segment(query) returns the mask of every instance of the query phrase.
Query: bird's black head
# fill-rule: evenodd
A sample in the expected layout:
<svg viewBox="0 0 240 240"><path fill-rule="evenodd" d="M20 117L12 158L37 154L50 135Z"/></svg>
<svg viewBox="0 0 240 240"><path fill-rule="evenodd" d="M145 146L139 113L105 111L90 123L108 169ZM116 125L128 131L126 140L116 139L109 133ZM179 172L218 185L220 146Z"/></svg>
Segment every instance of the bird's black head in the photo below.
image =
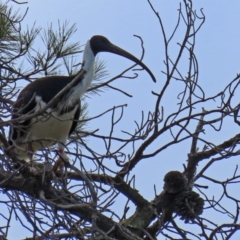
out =
<svg viewBox="0 0 240 240"><path fill-rule="evenodd" d="M154 76L150 70L149 70L145 64L144 64L138 59L131 54L115 45L110 42L106 37L99 35L94 35L90 40L90 46L92 50L94 55L96 56L97 53L102 52L109 52L122 56L131 60L138 64L142 67L149 73L155 83L156 81L156 80Z"/></svg>
<svg viewBox="0 0 240 240"><path fill-rule="evenodd" d="M105 37L100 35L97 35L93 36L90 40L90 45L93 52L96 57L96 55L97 53L107 51L108 47L111 46L111 42Z"/></svg>

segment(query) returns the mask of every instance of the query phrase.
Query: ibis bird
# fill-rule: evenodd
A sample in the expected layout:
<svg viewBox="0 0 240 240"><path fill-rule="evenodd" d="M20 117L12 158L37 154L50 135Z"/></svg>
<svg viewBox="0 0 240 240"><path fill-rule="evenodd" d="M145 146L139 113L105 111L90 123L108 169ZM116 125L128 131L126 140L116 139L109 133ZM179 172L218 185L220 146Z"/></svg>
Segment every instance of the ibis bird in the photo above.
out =
<svg viewBox="0 0 240 240"><path fill-rule="evenodd" d="M105 36L96 35L86 42L83 54L82 68L76 76L50 76L37 79L27 85L20 93L13 107L12 116L12 120L9 137L9 142L15 153L18 159L27 161L32 160L32 157L35 152L45 147L48 147L56 143L58 144L58 155L64 159L68 159L64 149L68 136L72 134L77 125L80 113L80 98L87 90L94 76L94 64L96 55L100 52L110 52L122 56L131 60L145 69L150 75L154 82L156 81L154 76L150 70L139 60L131 54L113 44Z"/></svg>

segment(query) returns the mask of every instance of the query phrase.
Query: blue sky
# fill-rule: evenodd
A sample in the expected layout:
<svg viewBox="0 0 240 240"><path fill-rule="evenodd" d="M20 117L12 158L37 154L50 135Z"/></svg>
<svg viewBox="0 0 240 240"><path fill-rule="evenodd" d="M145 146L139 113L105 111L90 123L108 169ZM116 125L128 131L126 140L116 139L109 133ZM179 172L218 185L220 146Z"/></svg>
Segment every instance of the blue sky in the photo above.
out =
<svg viewBox="0 0 240 240"><path fill-rule="evenodd" d="M127 103L126 116L123 120L122 129L134 127L134 119L140 119L142 109L146 113L154 108L154 97L150 94L151 90L160 91L166 78L161 72L164 68L163 40L158 22L147 1L139 0L124 1L120 0L95 0L83 1L70 0L66 1L56 0L34 0L25 5L14 5L15 8L20 6L22 12L26 7L30 7L23 23L30 26L35 22L36 26L47 27L52 23L56 27L59 19L63 23L66 19L71 24L76 23L77 30L72 39L83 44L93 35L100 34L109 38L112 42L140 58L141 48L139 40L132 35L136 34L144 39L145 53L143 62L151 69L157 79L157 84L153 83L147 73L143 71L139 72L139 76L136 80L122 79L118 80L113 84L134 95L131 99L112 91L108 91L100 96L95 96L88 100L89 104L89 115L94 115L114 105ZM196 50L199 66L199 82L208 95L218 92L240 72L239 58L240 54L240 31L238 26L240 21L240 1L201 0L203 1L194 1L194 7L199 14L202 7L207 20L197 36ZM164 174L171 170L183 170L182 164L184 163L190 148L189 141L157 155L155 158L143 161L133 171L136 175L136 187L149 200L154 197L153 183L159 193L162 188ZM152 3L161 16L168 36L174 27L177 20L179 1L154 0ZM99 58L106 60L109 73L113 76L132 64L127 60L104 52ZM171 112L177 102L176 96L177 90L173 83L162 103L166 113ZM175 57L179 48L176 43L182 41L182 33L181 28L173 42L170 54ZM109 127L105 125L105 120L93 122L89 129L101 128L103 132ZM228 138L234 135L237 130L225 127L221 138ZM213 136L219 143L219 135ZM159 144L163 143L164 139L159 139ZM185 68L183 61L182 68L184 72ZM13 236L9 239L19 239ZM128 75L134 74L130 71Z"/></svg>

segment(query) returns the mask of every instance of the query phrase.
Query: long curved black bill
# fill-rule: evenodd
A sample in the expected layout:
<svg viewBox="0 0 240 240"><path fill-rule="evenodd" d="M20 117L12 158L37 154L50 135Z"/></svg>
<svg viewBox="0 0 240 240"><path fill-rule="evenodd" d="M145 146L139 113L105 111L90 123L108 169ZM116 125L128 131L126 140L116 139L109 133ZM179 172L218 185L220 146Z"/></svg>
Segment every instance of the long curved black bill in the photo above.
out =
<svg viewBox="0 0 240 240"><path fill-rule="evenodd" d="M129 59L130 60L131 60L142 67L143 68L148 72L154 82L156 82L156 78L155 77L148 67L142 62L134 56L128 52L115 45L110 42L109 41L109 45L104 49L106 52L110 52L124 57Z"/></svg>

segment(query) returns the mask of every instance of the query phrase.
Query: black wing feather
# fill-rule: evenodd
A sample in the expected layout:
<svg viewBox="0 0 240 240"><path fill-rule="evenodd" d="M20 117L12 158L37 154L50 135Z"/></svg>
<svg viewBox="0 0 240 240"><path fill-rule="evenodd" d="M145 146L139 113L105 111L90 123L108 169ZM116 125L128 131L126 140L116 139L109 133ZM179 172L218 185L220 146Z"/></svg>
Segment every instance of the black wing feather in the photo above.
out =
<svg viewBox="0 0 240 240"><path fill-rule="evenodd" d="M69 83L73 80L75 76L51 76L49 77L45 77L37 79L26 86L20 93L16 101L13 106L12 119L15 119L23 115L31 113L34 109L36 105L35 96L41 96L42 100L47 103L59 92ZM17 124L11 127L10 132L10 140L15 140L19 137L23 135L27 128L31 120L28 120ZM71 127L70 134L75 129L77 122L73 122L73 126ZM78 116L80 115L80 104L75 115L77 117L76 113L79 111Z"/></svg>
<svg viewBox="0 0 240 240"><path fill-rule="evenodd" d="M72 124L71 128L69 132L69 137L71 135L76 128L78 123L77 120L79 120L80 114L81 105L81 101L79 101L77 110L76 111L74 116L74 120Z"/></svg>

